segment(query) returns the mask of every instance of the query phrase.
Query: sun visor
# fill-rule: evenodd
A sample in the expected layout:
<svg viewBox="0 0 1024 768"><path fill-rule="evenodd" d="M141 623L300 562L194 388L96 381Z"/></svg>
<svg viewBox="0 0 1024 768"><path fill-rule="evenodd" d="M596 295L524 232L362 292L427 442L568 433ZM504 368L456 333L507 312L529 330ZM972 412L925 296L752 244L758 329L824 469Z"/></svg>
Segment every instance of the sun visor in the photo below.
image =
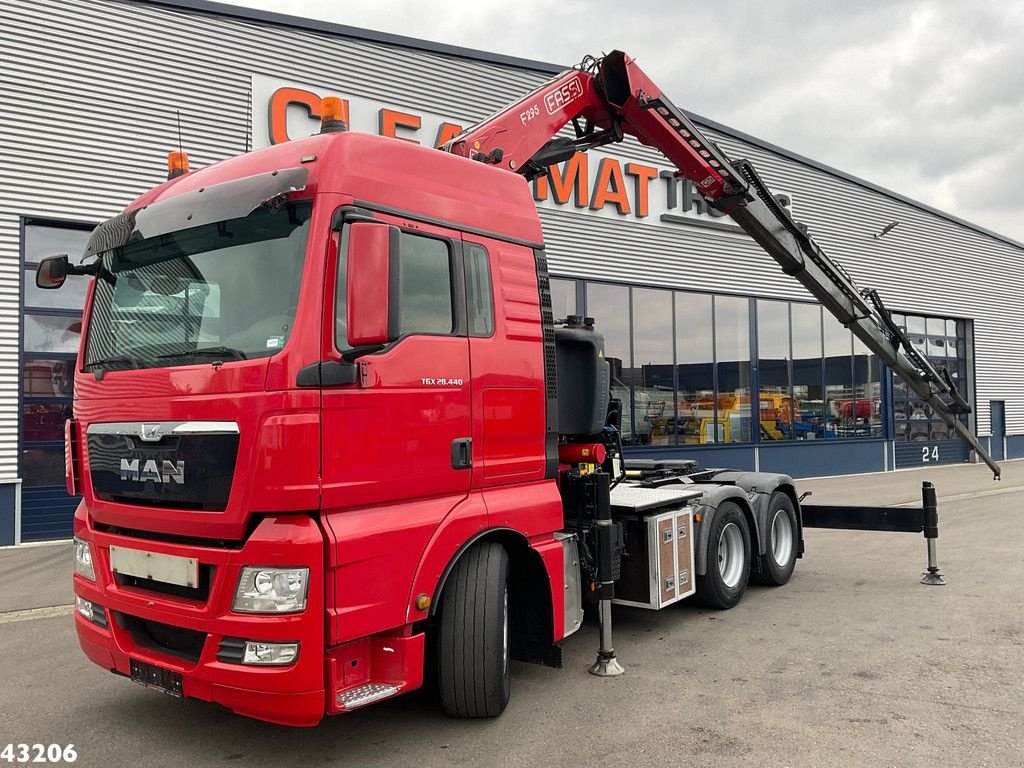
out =
<svg viewBox="0 0 1024 768"><path fill-rule="evenodd" d="M84 256L93 256L128 243L169 233L247 216L261 207L279 205L288 194L305 189L308 176L308 168L289 168L220 183L170 197L141 208L125 212L102 223L92 232Z"/></svg>

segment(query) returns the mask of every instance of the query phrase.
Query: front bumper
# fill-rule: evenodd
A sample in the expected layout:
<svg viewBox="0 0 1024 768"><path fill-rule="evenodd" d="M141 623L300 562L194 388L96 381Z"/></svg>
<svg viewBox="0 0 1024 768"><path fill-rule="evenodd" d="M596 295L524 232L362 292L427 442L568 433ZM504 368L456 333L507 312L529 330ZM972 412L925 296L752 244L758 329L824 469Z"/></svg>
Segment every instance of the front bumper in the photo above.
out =
<svg viewBox="0 0 1024 768"><path fill-rule="evenodd" d="M74 593L104 608L106 629L75 612L75 624L81 648L93 662L113 672L129 676L132 659L181 674L183 696L219 703L242 715L286 725L311 726L320 721L325 713L324 551L322 533L314 520L301 514L264 518L240 549L220 548L155 540L97 530L81 509L76 516L76 535L92 544L96 582L74 575ZM241 568L246 565L303 566L310 568L307 606L302 613L284 615L260 615L233 613L231 607ZM203 575L200 588L171 594L159 584L129 583L111 572L109 556L110 545L198 559ZM226 649L239 639L276 643L300 643L296 662L283 666L256 666L239 664Z"/></svg>

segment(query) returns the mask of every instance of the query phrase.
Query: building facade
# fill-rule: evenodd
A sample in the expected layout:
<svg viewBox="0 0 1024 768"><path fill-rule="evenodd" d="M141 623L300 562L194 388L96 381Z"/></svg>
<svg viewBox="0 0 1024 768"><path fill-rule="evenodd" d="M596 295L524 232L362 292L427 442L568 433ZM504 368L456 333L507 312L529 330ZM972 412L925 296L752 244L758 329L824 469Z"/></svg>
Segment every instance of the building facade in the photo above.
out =
<svg viewBox="0 0 1024 768"><path fill-rule="evenodd" d="M29 4L0 0L5 19L0 60L0 545L68 536L74 501L64 493L63 422L71 415L74 358L80 338L84 282L76 280L55 293L35 289L33 273L39 258L56 253L81 254L90 229L164 178L166 153L182 144L196 166L315 131L322 95L340 95L348 101L352 128L434 146L549 78L562 67L194 0L39 0ZM556 315L590 314L606 337L616 393L624 402L623 440L634 455L694 457L705 464L788 472L798 477L872 471L968 460L966 448L841 326L734 225L711 212L656 153L629 141L612 149L578 156L533 185L552 270ZM1024 455L1024 245L696 115L695 119L731 156L751 158L780 199L861 285L877 288L919 349L950 373L975 408L968 421L999 459ZM894 221L898 225L881 239L872 236Z"/></svg>

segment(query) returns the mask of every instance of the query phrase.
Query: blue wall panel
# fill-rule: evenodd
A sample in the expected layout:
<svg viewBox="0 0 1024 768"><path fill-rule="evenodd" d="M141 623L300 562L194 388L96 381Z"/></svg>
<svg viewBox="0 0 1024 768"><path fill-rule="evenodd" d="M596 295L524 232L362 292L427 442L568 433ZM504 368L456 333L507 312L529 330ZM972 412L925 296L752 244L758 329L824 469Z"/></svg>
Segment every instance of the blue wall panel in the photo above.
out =
<svg viewBox="0 0 1024 768"><path fill-rule="evenodd" d="M0 546L14 545L15 540L15 503L16 485L12 483L0 486Z"/></svg>
<svg viewBox="0 0 1024 768"><path fill-rule="evenodd" d="M1007 459L1024 458L1024 435L1010 435L1006 437L1007 449Z"/></svg>
<svg viewBox="0 0 1024 768"><path fill-rule="evenodd" d="M948 464L963 463L969 460L970 448L964 440L955 440L921 441L905 441L896 443L895 454L896 468L901 469L932 466L938 464ZM986 440L982 439L981 444L985 445Z"/></svg>
<svg viewBox="0 0 1024 768"><path fill-rule="evenodd" d="M45 486L47 487L23 488L22 497L22 527L21 538L23 542L63 539L71 538L73 516L81 497L68 495L64 486Z"/></svg>
<svg viewBox="0 0 1024 768"><path fill-rule="evenodd" d="M867 440L834 442L826 440L808 440L774 443L762 443L760 447L760 471L779 472L798 477L810 477L885 471L884 449L887 443L883 440Z"/></svg>

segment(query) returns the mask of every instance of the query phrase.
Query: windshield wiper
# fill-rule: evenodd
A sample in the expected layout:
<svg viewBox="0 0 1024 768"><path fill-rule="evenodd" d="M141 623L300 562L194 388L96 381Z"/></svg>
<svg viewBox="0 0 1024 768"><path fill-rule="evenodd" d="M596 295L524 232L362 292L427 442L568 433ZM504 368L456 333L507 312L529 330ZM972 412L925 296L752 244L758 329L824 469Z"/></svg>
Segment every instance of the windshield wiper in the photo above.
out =
<svg viewBox="0 0 1024 768"><path fill-rule="evenodd" d="M137 370L139 366L139 362L136 358L125 356L117 356L88 362L82 365L83 370L89 370L95 367L121 363L126 363L130 364Z"/></svg>
<svg viewBox="0 0 1024 768"><path fill-rule="evenodd" d="M223 346L212 346L199 348L177 352L157 355L155 359L214 356L219 357L228 357L235 360L243 360L247 359L247 355L240 350L231 347Z"/></svg>

